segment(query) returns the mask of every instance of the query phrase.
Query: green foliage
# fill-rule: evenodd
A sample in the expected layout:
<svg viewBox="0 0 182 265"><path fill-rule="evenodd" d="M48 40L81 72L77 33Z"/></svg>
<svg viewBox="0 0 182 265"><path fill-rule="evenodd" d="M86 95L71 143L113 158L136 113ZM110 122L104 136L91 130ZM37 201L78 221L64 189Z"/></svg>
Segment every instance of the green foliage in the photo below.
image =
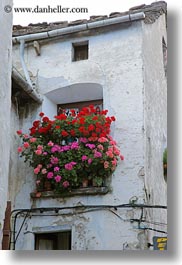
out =
<svg viewBox="0 0 182 265"><path fill-rule="evenodd" d="M167 148L166 148L163 153L163 164L167 164Z"/></svg>

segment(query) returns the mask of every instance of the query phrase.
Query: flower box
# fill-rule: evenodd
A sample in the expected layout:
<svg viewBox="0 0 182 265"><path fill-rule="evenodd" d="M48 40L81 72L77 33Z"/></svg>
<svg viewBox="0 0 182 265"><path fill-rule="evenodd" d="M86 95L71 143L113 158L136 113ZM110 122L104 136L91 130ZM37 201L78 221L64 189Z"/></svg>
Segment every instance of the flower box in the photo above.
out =
<svg viewBox="0 0 182 265"><path fill-rule="evenodd" d="M114 171L118 163L118 159L124 160L114 140L110 135L110 124L115 121L115 117L111 117L107 116L107 109L98 114L92 105L87 108L84 108L76 115L73 110L71 111L72 115L68 117L63 113L57 116L56 115L54 120L51 120L42 113L39 114L40 119L34 121L29 133L30 134L23 134L21 130L17 132L22 140L22 144L18 149L20 156L25 158L25 162L29 162L30 166L32 166L35 177L36 189L39 192L52 189L56 193L61 194L65 191L73 193L72 190L79 189L84 186L85 188L95 186L101 188ZM83 181L86 179L89 180L87 184Z"/></svg>

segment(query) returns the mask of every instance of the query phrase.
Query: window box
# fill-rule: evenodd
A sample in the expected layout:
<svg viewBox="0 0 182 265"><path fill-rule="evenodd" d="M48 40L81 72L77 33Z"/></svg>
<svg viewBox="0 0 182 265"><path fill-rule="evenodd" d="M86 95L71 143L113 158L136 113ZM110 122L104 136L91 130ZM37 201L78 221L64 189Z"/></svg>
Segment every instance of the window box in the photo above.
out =
<svg viewBox="0 0 182 265"><path fill-rule="evenodd" d="M68 191L64 191L61 193L60 193L53 191L48 191L36 192L32 192L30 195L32 199L47 198L62 198L67 197L80 196L97 195L104 195L108 193L109 191L109 187L86 187L88 188L83 188L73 189Z"/></svg>

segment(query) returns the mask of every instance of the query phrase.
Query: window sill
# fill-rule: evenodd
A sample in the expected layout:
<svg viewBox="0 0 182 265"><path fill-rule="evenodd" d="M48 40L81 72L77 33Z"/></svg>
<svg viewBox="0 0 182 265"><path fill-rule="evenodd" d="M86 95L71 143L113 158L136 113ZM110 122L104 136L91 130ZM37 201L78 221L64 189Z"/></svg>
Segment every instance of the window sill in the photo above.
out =
<svg viewBox="0 0 182 265"><path fill-rule="evenodd" d="M44 198L62 198L67 197L80 196L97 195L104 195L108 193L109 191L109 187L88 187L86 188L81 188L73 190L67 191L68 192L57 193L54 191L50 191L34 192L30 193L31 198L35 199Z"/></svg>

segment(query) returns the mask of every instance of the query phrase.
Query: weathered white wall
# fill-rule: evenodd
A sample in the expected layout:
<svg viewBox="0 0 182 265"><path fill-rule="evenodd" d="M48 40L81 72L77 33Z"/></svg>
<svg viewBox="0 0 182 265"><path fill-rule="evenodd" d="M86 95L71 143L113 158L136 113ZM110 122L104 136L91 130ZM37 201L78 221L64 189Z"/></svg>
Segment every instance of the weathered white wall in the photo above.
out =
<svg viewBox="0 0 182 265"><path fill-rule="evenodd" d="M162 15L153 25L145 25L143 28L143 49L144 71L144 107L145 151L145 185L148 203L152 205L167 205L167 185L164 179L163 172L163 153L164 149L167 145L167 78L164 70L163 61L162 38L164 37L166 44L167 42L165 19L165 15ZM167 211L157 209L148 211L148 219L152 222L154 221L167 224ZM167 231L167 225L156 225L149 224L149 226L162 231ZM149 240L151 244L153 235L162 236L166 236L166 234L150 232L149 235Z"/></svg>
<svg viewBox="0 0 182 265"><path fill-rule="evenodd" d="M2 0L0 3L0 34L1 38L0 45L0 78L1 82L0 93L0 128L1 126L0 135L0 151L1 155L0 162L0 248L1 250L2 232L5 211L6 207L8 192L8 182L9 160L10 143L9 139L10 133L9 135L10 129L10 119L11 97L11 47L12 25L12 13L5 13L4 8L5 5L12 5L12 0Z"/></svg>
<svg viewBox="0 0 182 265"><path fill-rule="evenodd" d="M85 36L77 38L53 41L49 43L41 45L41 56L37 56L33 48L30 45L26 51L25 59L29 70L37 80L40 92L47 97L43 104L42 109L46 115L52 115L57 106L49 99L53 99L53 95L56 89L61 91L66 87L81 83L98 84L102 87L103 91L104 108L109 110L109 115L116 115L116 121L112 129L112 134L118 143L122 153L125 157L124 161L120 162L112 178L111 184L112 192L106 195L98 196L84 196L61 199L39 199L31 202L29 195L35 185L32 170L25 166L19 166L19 176L24 178L24 182L19 186L19 191L16 195L16 201L15 208L48 207L55 207L79 205L82 204L91 205L107 204L112 205L127 203L131 202L131 197L136 196L137 203L145 203L144 182L144 177L146 168L145 155L148 155L145 146L144 122L146 123L144 112L144 78L143 67L148 57L143 57L143 51L145 44L143 35L147 33L146 25L142 26L142 22L135 22L129 28L102 33L92 36ZM137 223L132 223L123 220L134 218L140 218L140 210L133 209L123 209L116 212L122 217L120 219L112 213L107 211L84 213L71 216L53 217L37 217L27 221L26 231L22 231L16 245L16 249L32 249L34 248L32 231L49 227L63 226L68 223L72 228L73 234L72 248L76 250L93 249L141 249L145 247L145 237L144 233L137 229ZM72 42L84 41L89 40L89 59L84 61L72 62ZM14 64L21 70L18 47L14 46ZM149 127L153 127L149 123Z"/></svg>

